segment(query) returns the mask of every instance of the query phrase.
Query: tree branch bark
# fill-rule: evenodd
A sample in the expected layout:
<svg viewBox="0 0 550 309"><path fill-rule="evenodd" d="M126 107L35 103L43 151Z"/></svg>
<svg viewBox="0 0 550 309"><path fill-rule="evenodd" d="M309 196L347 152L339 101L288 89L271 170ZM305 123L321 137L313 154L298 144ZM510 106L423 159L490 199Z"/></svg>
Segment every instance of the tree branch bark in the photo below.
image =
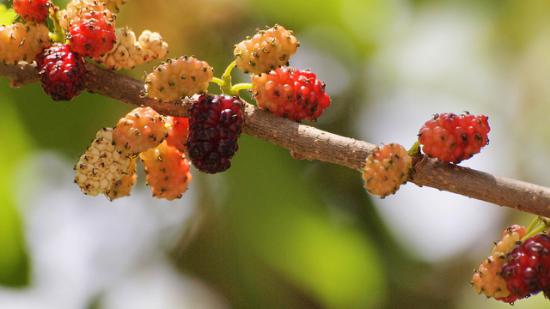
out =
<svg viewBox="0 0 550 309"><path fill-rule="evenodd" d="M421 157L416 160L410 181L420 186L426 186L466 196L522 211L544 216L550 217L550 188L492 175L468 168L442 163L426 157ZM262 139L289 150L294 158L306 160L315 160L335 164L360 171L364 161L376 146L366 142L333 134L305 125L274 116L251 105L246 103L244 133ZM190 103L188 99L176 102L163 103L143 96L144 85L141 81L104 69L92 64L87 64L88 74L86 78L86 87L88 91L112 98L130 104L140 106L150 106L162 114L176 116L186 116ZM19 86L39 80L36 68L30 64L10 65L0 64L0 75L9 78L14 86Z"/></svg>

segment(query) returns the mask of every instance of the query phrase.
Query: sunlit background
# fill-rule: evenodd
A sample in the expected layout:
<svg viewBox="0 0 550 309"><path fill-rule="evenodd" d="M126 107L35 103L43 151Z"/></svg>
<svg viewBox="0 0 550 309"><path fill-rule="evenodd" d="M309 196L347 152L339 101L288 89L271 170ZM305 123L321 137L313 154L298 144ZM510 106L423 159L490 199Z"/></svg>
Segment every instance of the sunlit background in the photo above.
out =
<svg viewBox="0 0 550 309"><path fill-rule="evenodd" d="M504 227L513 222L526 224L531 217L456 195L409 184L396 195L383 200L367 196L359 173L341 167L293 160L286 150L244 135L230 171L219 176L203 175L194 170L194 182L182 200L170 203L153 200L144 184L140 182L131 197L112 203L101 197L85 197L73 183L72 167L100 127L111 126L132 107L97 95L85 94L69 103L53 103L36 84L10 90L6 78L0 80L0 309L83 309L278 308L509 308L505 305L475 294L468 284L473 270L486 255ZM291 62L295 67L314 70L326 84L334 103L315 126L339 134L374 142L398 142L410 147L421 124L435 112L467 112L489 114L492 127L490 146L464 165L549 186L550 118L550 1L538 0L437 1L375 0L162 0L130 0L118 18L118 25L128 25L136 31L147 29L160 32L170 44L170 56L194 55L213 64L218 75L231 60L233 45L262 26L278 23L294 30L303 45ZM549 308L550 302L539 296L516 303L515 308ZM140 79L152 66L145 66L126 73Z"/></svg>

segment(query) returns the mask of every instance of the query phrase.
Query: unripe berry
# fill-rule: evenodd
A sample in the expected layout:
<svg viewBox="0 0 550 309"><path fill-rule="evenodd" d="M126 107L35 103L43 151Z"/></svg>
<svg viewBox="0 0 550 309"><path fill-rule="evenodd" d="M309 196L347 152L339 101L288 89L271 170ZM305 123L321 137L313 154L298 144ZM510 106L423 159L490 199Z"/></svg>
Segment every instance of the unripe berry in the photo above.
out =
<svg viewBox="0 0 550 309"><path fill-rule="evenodd" d="M165 142L158 146L140 154L140 157L144 165L144 168L147 175L147 182L151 189L154 197L169 200L179 199L187 189L192 179L190 171L190 167L185 155L174 147L170 146Z"/></svg>
<svg viewBox="0 0 550 309"><path fill-rule="evenodd" d="M139 153L155 147L164 141L168 133L168 129L166 126L164 117L150 107L138 107L130 112L124 117L119 120L113 132L113 143L117 150L124 154L131 156L139 154Z"/></svg>
<svg viewBox="0 0 550 309"><path fill-rule="evenodd" d="M402 184L407 181L412 165L412 159L405 148L398 144L388 144L376 149L366 160L363 172L364 185L366 190L372 194L383 197L387 196L396 192Z"/></svg>
<svg viewBox="0 0 550 309"><path fill-rule="evenodd" d="M207 91L209 84L213 77L213 68L209 66L207 62L201 61L193 57L184 56L176 59L170 59L164 63L156 67L145 79L145 89L148 97L167 102L200 93L204 93Z"/></svg>
<svg viewBox="0 0 550 309"><path fill-rule="evenodd" d="M236 45L234 51L237 67L245 73L259 74L268 72L288 64L290 58L296 51L299 46L298 41L292 32L279 25L275 25L274 27L260 31L250 39L242 41Z"/></svg>

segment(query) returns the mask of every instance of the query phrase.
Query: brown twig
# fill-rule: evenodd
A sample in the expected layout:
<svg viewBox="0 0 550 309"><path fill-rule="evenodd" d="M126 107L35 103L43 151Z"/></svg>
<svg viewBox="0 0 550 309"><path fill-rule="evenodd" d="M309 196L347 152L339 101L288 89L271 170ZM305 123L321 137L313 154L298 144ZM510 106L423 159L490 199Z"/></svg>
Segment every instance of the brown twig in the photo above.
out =
<svg viewBox="0 0 550 309"><path fill-rule="evenodd" d="M420 186L427 186L535 214L550 217L550 188L510 179L495 176L468 168L441 163L425 157L419 157L416 161L410 181ZM369 143L337 135L271 115L246 103L245 133L267 141L289 150L294 158L308 160L316 160L339 165L352 169L360 170L364 161L376 146ZM129 104L141 106L150 106L165 115L186 116L190 102L186 99L179 102L163 103L143 96L144 83L140 81L91 64L87 64L88 74L86 81L86 87L89 91L113 98ZM36 67L27 64L13 65L0 64L0 76L6 76L17 86L38 81Z"/></svg>

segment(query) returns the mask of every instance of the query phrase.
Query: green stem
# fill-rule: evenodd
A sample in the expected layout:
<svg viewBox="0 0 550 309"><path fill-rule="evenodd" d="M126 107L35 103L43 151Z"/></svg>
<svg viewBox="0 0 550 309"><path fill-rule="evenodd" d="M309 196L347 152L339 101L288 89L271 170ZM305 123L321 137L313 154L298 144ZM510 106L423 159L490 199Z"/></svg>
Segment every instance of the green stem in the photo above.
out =
<svg viewBox="0 0 550 309"><path fill-rule="evenodd" d="M420 145L418 141L416 141L408 151L408 152L411 157L415 157L419 155L420 153Z"/></svg>
<svg viewBox="0 0 550 309"><path fill-rule="evenodd" d="M53 22L54 28L54 34L50 37L56 42L66 43L65 42L66 39L64 30L61 26L58 14L59 9L55 6L51 6L53 7L50 7L49 15Z"/></svg>
<svg viewBox="0 0 550 309"><path fill-rule="evenodd" d="M216 84L221 87L223 87L225 84L224 80L221 79L216 77L213 77L211 81L211 82Z"/></svg>
<svg viewBox="0 0 550 309"><path fill-rule="evenodd" d="M526 234L529 234L535 227L539 225L541 221L539 216L538 216L532 220L526 230Z"/></svg>
<svg viewBox="0 0 550 309"><path fill-rule="evenodd" d="M230 90L230 94L233 95L238 96L240 91L253 89L252 88L252 84L250 83L240 83L232 86Z"/></svg>
<svg viewBox="0 0 550 309"><path fill-rule="evenodd" d="M227 67L224 72L222 76L222 79L227 82L227 81L231 81L231 74L233 70L236 66L236 61L232 61Z"/></svg>
<svg viewBox="0 0 550 309"><path fill-rule="evenodd" d="M536 222L535 224L531 223L527 231L526 235L523 236L521 240L522 242L532 237L545 231L550 227L550 223L547 219L542 217L538 217L534 222Z"/></svg>
<svg viewBox="0 0 550 309"><path fill-rule="evenodd" d="M235 60L228 65L220 79L215 77L212 81L220 86L222 93L231 95L235 95L233 91L232 90L232 78L231 74L236 65L236 64Z"/></svg>

